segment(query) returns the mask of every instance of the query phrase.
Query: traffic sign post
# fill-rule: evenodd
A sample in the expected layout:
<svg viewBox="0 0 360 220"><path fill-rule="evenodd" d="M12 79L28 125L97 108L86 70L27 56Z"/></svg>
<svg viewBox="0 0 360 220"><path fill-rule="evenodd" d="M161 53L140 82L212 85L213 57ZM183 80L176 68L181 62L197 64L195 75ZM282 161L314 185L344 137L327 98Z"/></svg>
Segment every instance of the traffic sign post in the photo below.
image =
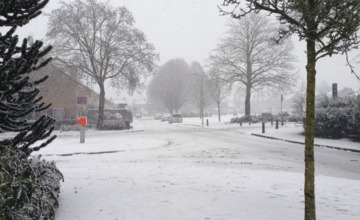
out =
<svg viewBox="0 0 360 220"><path fill-rule="evenodd" d="M87 117L85 116L83 117L81 117L77 119L77 123L81 125L80 134L80 143L85 143L85 129L87 125Z"/></svg>

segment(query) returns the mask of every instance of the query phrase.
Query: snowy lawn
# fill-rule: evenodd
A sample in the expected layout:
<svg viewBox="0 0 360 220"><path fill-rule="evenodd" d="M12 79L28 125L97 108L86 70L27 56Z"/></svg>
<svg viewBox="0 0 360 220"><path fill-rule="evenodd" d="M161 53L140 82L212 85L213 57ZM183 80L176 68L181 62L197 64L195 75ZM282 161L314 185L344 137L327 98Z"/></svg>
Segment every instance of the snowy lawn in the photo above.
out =
<svg viewBox="0 0 360 220"><path fill-rule="evenodd" d="M35 154L42 154L48 160L54 160L66 179L62 184L60 199L60 207L57 211L56 220L89 220L93 219L112 220L127 219L131 220L144 219L206 219L210 220L231 219L277 219L303 219L303 183L302 160L285 159L263 154L242 145L242 141L232 141L232 135L223 140L225 134L233 132L234 137L241 135L241 140L256 145L279 145L281 149L298 147L294 144L277 141L251 136L250 133L261 131L260 125L245 125L241 128L237 125L220 122L214 116L209 120L210 126L201 128L201 120L197 118L184 118L184 124L172 124L146 119L134 120L134 131L98 131L90 130L86 132L86 143L79 144L79 132L57 132L59 137L46 148ZM360 219L360 154L351 154L351 163L358 167L351 179L318 173L316 179L317 218L325 220L334 219L350 220ZM285 127L275 131L268 129L266 134L287 138L298 138L298 128L287 126L285 132ZM323 151L337 153L336 150L327 149ZM271 160L273 165L265 165Z"/></svg>

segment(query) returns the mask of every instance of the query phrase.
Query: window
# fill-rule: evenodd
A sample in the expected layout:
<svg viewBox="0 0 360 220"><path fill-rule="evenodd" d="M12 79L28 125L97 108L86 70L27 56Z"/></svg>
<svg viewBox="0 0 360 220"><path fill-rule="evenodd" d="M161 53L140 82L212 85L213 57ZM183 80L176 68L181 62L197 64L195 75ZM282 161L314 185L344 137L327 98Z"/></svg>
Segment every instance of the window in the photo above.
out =
<svg viewBox="0 0 360 220"><path fill-rule="evenodd" d="M64 120L65 116L65 112L64 108L54 108L54 118L58 120Z"/></svg>
<svg viewBox="0 0 360 220"><path fill-rule="evenodd" d="M77 97L77 104L87 104L87 97Z"/></svg>

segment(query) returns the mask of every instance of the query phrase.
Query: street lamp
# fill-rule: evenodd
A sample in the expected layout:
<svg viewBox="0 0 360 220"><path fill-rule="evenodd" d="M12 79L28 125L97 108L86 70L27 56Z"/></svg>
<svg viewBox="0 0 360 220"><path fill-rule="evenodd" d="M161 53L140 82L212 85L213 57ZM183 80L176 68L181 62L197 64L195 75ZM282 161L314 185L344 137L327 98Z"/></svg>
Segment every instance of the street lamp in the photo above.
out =
<svg viewBox="0 0 360 220"><path fill-rule="evenodd" d="M283 106L283 96L281 93L281 113L280 111L281 119L281 125L283 126L284 125L283 118L282 108Z"/></svg>

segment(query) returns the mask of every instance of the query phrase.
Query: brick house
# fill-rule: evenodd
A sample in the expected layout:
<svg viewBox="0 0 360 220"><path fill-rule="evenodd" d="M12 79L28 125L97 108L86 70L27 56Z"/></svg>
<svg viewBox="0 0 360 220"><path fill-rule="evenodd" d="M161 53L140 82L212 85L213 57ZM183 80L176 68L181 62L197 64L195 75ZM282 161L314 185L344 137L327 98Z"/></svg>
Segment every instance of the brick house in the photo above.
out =
<svg viewBox="0 0 360 220"><path fill-rule="evenodd" d="M55 58L49 64L37 71L32 72L31 74L35 79L39 79L48 74L49 78L38 86L40 90L40 95L44 96L43 101L47 104L52 102L52 106L48 108L46 114L53 117L58 120L74 120L79 117L86 115L88 109L97 109L99 101L99 94L83 84L73 75L65 70L65 63L59 59ZM108 100L105 100L105 109L115 109L115 104Z"/></svg>

